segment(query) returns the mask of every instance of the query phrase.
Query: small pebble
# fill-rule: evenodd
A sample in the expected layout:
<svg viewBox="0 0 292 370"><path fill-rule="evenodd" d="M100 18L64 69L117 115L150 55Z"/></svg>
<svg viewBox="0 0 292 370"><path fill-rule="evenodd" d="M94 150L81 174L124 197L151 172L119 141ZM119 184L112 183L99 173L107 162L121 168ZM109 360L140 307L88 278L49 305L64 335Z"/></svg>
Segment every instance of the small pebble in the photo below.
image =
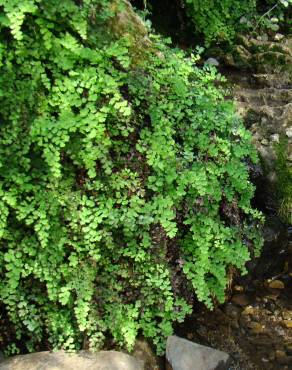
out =
<svg viewBox="0 0 292 370"><path fill-rule="evenodd" d="M240 293L244 291L244 288L243 287L239 285L235 285L234 288L235 291L240 292Z"/></svg>
<svg viewBox="0 0 292 370"><path fill-rule="evenodd" d="M232 297L231 301L235 304L242 307L247 306L250 302L250 300L248 296L244 294L236 294Z"/></svg>
<svg viewBox="0 0 292 370"><path fill-rule="evenodd" d="M286 357L286 353L284 351L280 350L276 350L275 353L275 357L278 359L284 358Z"/></svg>
<svg viewBox="0 0 292 370"><path fill-rule="evenodd" d="M291 329L292 327L292 320L284 320L283 322L282 320L282 325L287 328Z"/></svg>
<svg viewBox="0 0 292 370"><path fill-rule="evenodd" d="M276 33L274 37L274 40L277 41L281 41L284 37L284 35L279 33Z"/></svg>
<svg viewBox="0 0 292 370"><path fill-rule="evenodd" d="M273 289L284 289L285 287L284 283L280 280L273 280L269 282L269 287Z"/></svg>

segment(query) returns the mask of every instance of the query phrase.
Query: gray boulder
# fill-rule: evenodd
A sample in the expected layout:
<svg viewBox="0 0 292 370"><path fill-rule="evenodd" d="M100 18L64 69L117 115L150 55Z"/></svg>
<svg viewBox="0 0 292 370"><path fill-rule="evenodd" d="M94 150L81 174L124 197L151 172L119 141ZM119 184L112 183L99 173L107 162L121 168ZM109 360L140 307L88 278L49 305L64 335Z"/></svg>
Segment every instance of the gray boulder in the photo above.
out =
<svg viewBox="0 0 292 370"><path fill-rule="evenodd" d="M144 366L143 362L123 353L115 351L101 351L93 354L85 351L83 351L77 354L60 351L55 353L45 352L41 352L25 355L21 355L10 358L0 363L0 370L143 370Z"/></svg>
<svg viewBox="0 0 292 370"><path fill-rule="evenodd" d="M173 370L226 370L229 368L230 358L228 354L218 350L192 342L182 338L175 336L170 336L167 341L166 357Z"/></svg>

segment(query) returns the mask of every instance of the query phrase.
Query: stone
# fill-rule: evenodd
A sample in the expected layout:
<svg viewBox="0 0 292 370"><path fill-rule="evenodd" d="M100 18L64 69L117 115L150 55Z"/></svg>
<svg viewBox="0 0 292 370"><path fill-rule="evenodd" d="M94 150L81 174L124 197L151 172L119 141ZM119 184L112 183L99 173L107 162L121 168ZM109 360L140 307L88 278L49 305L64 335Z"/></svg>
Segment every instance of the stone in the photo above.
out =
<svg viewBox="0 0 292 370"><path fill-rule="evenodd" d="M219 63L217 59L211 57L207 59L205 63L210 65L217 66L215 67L219 66Z"/></svg>
<svg viewBox="0 0 292 370"><path fill-rule="evenodd" d="M292 138L292 127L288 127L290 128L286 129L285 134L286 132L286 136L289 138Z"/></svg>
<svg viewBox="0 0 292 370"><path fill-rule="evenodd" d="M155 353L154 349L152 347L148 341L142 337L138 339L136 339L133 351L131 353L132 356L144 362L144 369L147 370L158 370L162 367L160 363L161 361Z"/></svg>
<svg viewBox="0 0 292 370"><path fill-rule="evenodd" d="M244 290L243 286L237 285L236 284L233 288L235 292L236 291L242 293Z"/></svg>
<svg viewBox="0 0 292 370"><path fill-rule="evenodd" d="M115 16L109 18L108 25L109 29L111 33L117 37L126 37L130 45L129 49L134 63L137 64L139 63L141 59L144 60L145 54L146 51L152 48L152 43L149 38L147 26L144 22L141 17L139 17L128 0L110 0L110 9ZM159 57L159 53L156 53L158 57Z"/></svg>
<svg viewBox="0 0 292 370"><path fill-rule="evenodd" d="M286 355L285 351L281 350L276 350L275 353L275 357L278 359L286 357Z"/></svg>
<svg viewBox="0 0 292 370"><path fill-rule="evenodd" d="M272 134L270 137L271 141L274 142L278 143L280 138L279 135L280 134L275 133L277 134Z"/></svg>
<svg viewBox="0 0 292 370"><path fill-rule="evenodd" d="M198 344L176 336L169 336L167 342L166 353L166 357L173 370L228 370L230 362L230 357L227 353L205 346Z"/></svg>
<svg viewBox="0 0 292 370"><path fill-rule="evenodd" d="M284 37L284 35L279 33L276 33L274 37L274 40L277 41L281 41Z"/></svg>
<svg viewBox="0 0 292 370"><path fill-rule="evenodd" d="M248 306L243 310L242 315L249 315L253 316L257 314L259 310L251 306Z"/></svg>
<svg viewBox="0 0 292 370"><path fill-rule="evenodd" d="M292 356L287 356L286 352L281 350L276 350L275 355L277 362L282 365L291 365L292 363Z"/></svg>
<svg viewBox="0 0 292 370"><path fill-rule="evenodd" d="M282 323L283 326L290 329L292 328L292 320L283 320Z"/></svg>
<svg viewBox="0 0 292 370"><path fill-rule="evenodd" d="M228 316L232 318L237 319L239 316L241 312L241 309L235 305L229 302L225 305L224 309L224 313Z"/></svg>
<svg viewBox="0 0 292 370"><path fill-rule="evenodd" d="M277 289L274 289L270 292L268 293L270 294L266 294L265 297L266 299L276 301L280 294L281 294L281 290Z"/></svg>
<svg viewBox="0 0 292 370"><path fill-rule="evenodd" d="M290 310L283 310L282 312L282 316L284 320L292 320L292 311Z"/></svg>
<svg viewBox="0 0 292 370"><path fill-rule="evenodd" d="M248 296L244 294L236 294L232 297L231 301L235 304L242 307L247 306L250 302L250 300Z"/></svg>
<svg viewBox="0 0 292 370"><path fill-rule="evenodd" d="M78 370L144 370L144 365L142 361L138 360L131 356L121 352L113 351L102 351L95 353L91 353L84 351L77 354L75 353L68 353L61 351L52 353L50 352L37 352L32 354L15 356L6 360L0 364L0 370Z"/></svg>
<svg viewBox="0 0 292 370"><path fill-rule="evenodd" d="M252 333L255 334L260 334L264 333L265 329L265 326L260 324L261 323L255 322L251 321L253 322L248 323L248 326Z"/></svg>
<svg viewBox="0 0 292 370"><path fill-rule="evenodd" d="M273 289L284 289L285 287L284 283L280 280L273 280L269 282L269 287Z"/></svg>

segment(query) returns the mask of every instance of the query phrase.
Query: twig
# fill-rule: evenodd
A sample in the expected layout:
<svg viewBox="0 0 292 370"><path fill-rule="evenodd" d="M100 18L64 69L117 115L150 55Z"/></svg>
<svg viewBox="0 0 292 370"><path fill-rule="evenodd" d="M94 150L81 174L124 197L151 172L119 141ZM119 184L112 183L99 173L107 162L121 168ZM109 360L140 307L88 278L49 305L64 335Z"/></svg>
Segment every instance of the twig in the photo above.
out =
<svg viewBox="0 0 292 370"><path fill-rule="evenodd" d="M277 3L270 9L260 17L254 29L253 28L253 33L256 30L260 23L263 18L267 15L281 3L279 2Z"/></svg>

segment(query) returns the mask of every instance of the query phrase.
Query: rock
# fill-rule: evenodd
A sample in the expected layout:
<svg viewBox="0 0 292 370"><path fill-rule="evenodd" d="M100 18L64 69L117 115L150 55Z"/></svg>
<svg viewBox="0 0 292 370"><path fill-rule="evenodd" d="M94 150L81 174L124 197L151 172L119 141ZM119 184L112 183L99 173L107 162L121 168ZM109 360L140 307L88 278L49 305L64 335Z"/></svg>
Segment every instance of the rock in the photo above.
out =
<svg viewBox="0 0 292 370"><path fill-rule="evenodd" d="M281 293L281 290L277 289L273 289L272 291L265 295L265 298L269 300L273 300L276 301L278 297Z"/></svg>
<svg viewBox="0 0 292 370"><path fill-rule="evenodd" d="M269 145L269 141L268 140L264 138L264 139L261 140L261 144L265 146L268 146Z"/></svg>
<svg viewBox="0 0 292 370"><path fill-rule="evenodd" d="M264 333L265 329L265 326L260 324L261 323L255 322L252 322L248 323L248 326L252 333L255 334L260 334Z"/></svg>
<svg viewBox="0 0 292 370"><path fill-rule="evenodd" d="M244 290L243 286L237 285L236 284L233 288L235 292L236 291L242 293Z"/></svg>
<svg viewBox="0 0 292 370"><path fill-rule="evenodd" d="M280 350L278 350L275 352L275 356L278 363L282 365L291 365L292 363L292 356L287 356L287 355L284 351Z"/></svg>
<svg viewBox="0 0 292 370"><path fill-rule="evenodd" d="M130 44L130 52L134 60L135 60L135 64L145 57L145 52L151 49L152 43L149 38L147 26L134 10L131 4L128 0L111 0L110 5L110 10L115 15L109 18L108 25L111 33L117 37L126 37Z"/></svg>
<svg viewBox="0 0 292 370"><path fill-rule="evenodd" d="M292 320L292 311L288 310L284 310L283 312L282 310L282 316L284 320Z"/></svg>
<svg viewBox="0 0 292 370"><path fill-rule="evenodd" d="M235 304L242 307L247 306L250 302L250 300L248 296L244 294L236 294L232 297L231 301Z"/></svg>
<svg viewBox="0 0 292 370"><path fill-rule="evenodd" d="M239 316L241 312L241 309L230 302L226 304L224 308L224 313L228 316L232 318L237 319Z"/></svg>
<svg viewBox="0 0 292 370"><path fill-rule="evenodd" d="M281 350L276 350L275 352L275 356L277 359L286 357L286 355L285 351Z"/></svg>
<svg viewBox="0 0 292 370"><path fill-rule="evenodd" d="M290 128L286 129L286 133L285 131L287 137L290 138L292 138L292 127L288 127Z"/></svg>
<svg viewBox="0 0 292 370"><path fill-rule="evenodd" d="M282 325L285 327L290 329L291 327L292 329L292 320L284 320L283 322L282 320Z"/></svg>
<svg viewBox="0 0 292 370"><path fill-rule="evenodd" d="M278 143L280 138L278 133L274 134L273 133L270 137L271 141L274 142Z"/></svg>
<svg viewBox="0 0 292 370"><path fill-rule="evenodd" d="M134 348L131 354L134 357L143 362L144 362L144 369L147 370L159 370L161 367L161 365L158 357L149 343L143 338L140 338L136 340Z"/></svg>
<svg viewBox="0 0 292 370"><path fill-rule="evenodd" d="M218 350L192 342L182 338L175 336L170 336L167 341L166 356L167 360L171 366L173 370L228 370L230 362L230 358L228 354Z"/></svg>
<svg viewBox="0 0 292 370"><path fill-rule="evenodd" d="M273 280L269 282L269 287L273 289L284 289L285 287L284 283L280 280Z"/></svg>
<svg viewBox="0 0 292 370"><path fill-rule="evenodd" d="M219 66L219 63L217 59L211 57L207 59L205 63L210 65L217 66L215 67Z"/></svg>
<svg viewBox="0 0 292 370"><path fill-rule="evenodd" d="M0 370L77 370L143 370L144 366L143 362L123 353L115 351L101 351L95 354L84 351L77 354L60 351L55 353L45 352L41 352L25 355L16 356L6 360L0 364Z"/></svg>
<svg viewBox="0 0 292 370"><path fill-rule="evenodd" d="M284 37L284 35L279 33L276 33L274 37L274 40L277 41L281 41Z"/></svg>
<svg viewBox="0 0 292 370"><path fill-rule="evenodd" d="M251 306L248 306L243 310L242 315L249 315L253 316L258 313L259 310Z"/></svg>

